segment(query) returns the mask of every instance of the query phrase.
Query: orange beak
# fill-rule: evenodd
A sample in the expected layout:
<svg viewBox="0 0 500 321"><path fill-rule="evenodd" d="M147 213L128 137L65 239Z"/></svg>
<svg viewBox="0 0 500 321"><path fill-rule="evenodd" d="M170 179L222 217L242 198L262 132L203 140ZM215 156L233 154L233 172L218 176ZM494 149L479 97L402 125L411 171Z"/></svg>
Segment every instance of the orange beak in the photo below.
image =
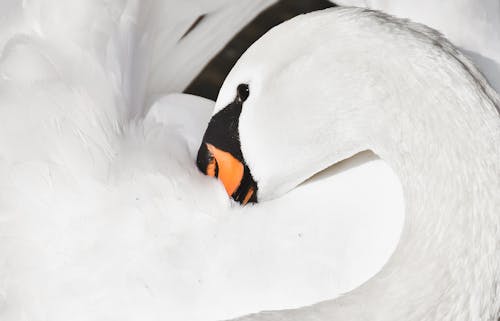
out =
<svg viewBox="0 0 500 321"><path fill-rule="evenodd" d="M244 164L241 162L228 152L219 149L211 144L207 143L205 144L210 155L208 163L205 172L206 175L213 177L218 177L223 184L228 195L233 196L237 191L240 186L244 176ZM253 187L250 187L241 202L244 206L251 198L255 191Z"/></svg>
<svg viewBox="0 0 500 321"><path fill-rule="evenodd" d="M248 203L258 203L258 184L254 179L249 167L246 163L241 149L241 145L239 137L239 117L242 109L243 103L248 97L249 91L248 85L242 84L237 87L237 96L233 102L212 116L203 137L197 156L196 165L201 172L209 176L217 178L222 182L228 195L235 201L244 205Z"/></svg>

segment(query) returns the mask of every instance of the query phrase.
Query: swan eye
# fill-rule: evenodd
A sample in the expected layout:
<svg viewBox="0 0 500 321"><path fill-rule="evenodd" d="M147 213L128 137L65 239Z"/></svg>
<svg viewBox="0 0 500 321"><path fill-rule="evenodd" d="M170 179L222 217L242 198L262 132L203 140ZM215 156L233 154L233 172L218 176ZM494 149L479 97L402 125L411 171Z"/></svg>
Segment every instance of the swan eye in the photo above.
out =
<svg viewBox="0 0 500 321"><path fill-rule="evenodd" d="M237 88L237 99L242 102L244 102L249 96L249 86L246 84L239 84Z"/></svg>

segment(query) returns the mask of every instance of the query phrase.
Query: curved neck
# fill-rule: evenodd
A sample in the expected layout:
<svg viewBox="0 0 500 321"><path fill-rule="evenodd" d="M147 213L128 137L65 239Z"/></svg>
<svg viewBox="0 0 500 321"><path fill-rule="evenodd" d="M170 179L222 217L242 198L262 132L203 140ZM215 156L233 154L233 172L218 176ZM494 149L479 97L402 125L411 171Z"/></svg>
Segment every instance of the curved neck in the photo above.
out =
<svg viewBox="0 0 500 321"><path fill-rule="evenodd" d="M497 97L483 97L469 98L470 102L442 105L437 108L421 99L386 120L393 128L390 135L372 142L373 151L386 161L395 171L401 179L407 205L407 216L408 226L425 225L427 229L438 228L436 220L447 220L447 226L455 226L458 220L476 221L481 216L494 214L488 207L497 199L493 196L498 190L499 178L500 160L500 119L493 103ZM422 215L431 216L428 220L422 219Z"/></svg>
<svg viewBox="0 0 500 321"><path fill-rule="evenodd" d="M443 320L466 321L472 320L495 321L500 312L500 257L498 251L500 224L498 217L500 178L500 123L494 102L498 98L485 95L483 100L476 100L474 104L463 104L451 110L446 107L431 112L431 107L420 100L420 108L409 108L389 116L392 124L398 124L384 138L371 142L374 151L391 166L400 177L405 195L406 209L405 227L398 248L382 271L362 286L342 297L297 310L280 311L267 315L268 319L258 315L241 319L248 321L266 320L275 321L324 321L328 320L351 321L373 320L382 321L437 321Z"/></svg>
<svg viewBox="0 0 500 321"><path fill-rule="evenodd" d="M500 223L498 219L500 158L499 147L500 130L498 114L491 103L486 100L456 105L450 104L439 109L425 109L425 105L415 109L410 109L398 118L400 135L377 146L374 150L391 165L401 179L406 203L406 216L405 229L398 249L386 268L372 285L367 285L373 289L385 288L380 297L390 301L387 297L397 292L399 297L393 300L394 308L399 304L399 319L397 313L386 311L387 315L375 305L371 313L380 313L381 320L405 319L407 315L414 315L414 320L488 320L499 312L500 303L496 292L499 280L500 260L495 244L500 244ZM391 274L398 275L388 284L384 278Z"/></svg>
<svg viewBox="0 0 500 321"><path fill-rule="evenodd" d="M436 85L428 91L424 97L420 97L422 90L417 86L420 79L406 79L406 83L397 85L405 96L404 104L397 105L401 95L394 93L383 99L380 105L374 107L378 112L364 124L370 138L364 143L389 164L400 177L406 202L406 222L398 248L382 271L362 286L340 298L302 309L277 312L265 320L307 321L318 320L360 321L365 320L392 321L434 321L443 320L466 321L470 320L495 321L500 311L500 256L498 252L500 221L498 217L500 185L500 126L498 111L498 96L482 83L481 77L473 81L464 78L463 82L457 83L454 91L443 89ZM242 320L262 320L259 315Z"/></svg>
<svg viewBox="0 0 500 321"><path fill-rule="evenodd" d="M498 251L500 223L498 219L500 178L500 123L495 104L499 99L493 92L480 91L469 97L446 97L436 109L435 97L415 99L396 113L382 113L388 116L387 123L394 127L387 135L387 129L379 128L385 132L375 136L384 138L372 142L373 150L393 168L400 178L406 202L406 219L401 241L392 258L378 276L335 304L353 302L340 305L339 313L356 316L348 320L363 320L368 317L377 320L491 320L500 313L499 285L500 279L500 259ZM361 301L366 303L362 313L356 305Z"/></svg>
<svg viewBox="0 0 500 321"><path fill-rule="evenodd" d="M317 143L313 151L317 166L322 165L320 156L329 151L327 160L335 162L347 154L352 155L360 151L351 149L359 146L371 149L389 164L400 177L405 197L406 209L405 227L398 247L386 266L374 277L358 288L342 297L305 308L248 317L242 320L297 321L366 321L442 321L496 321L500 313L500 221L498 217L500 205L500 139L499 98L472 64L438 34L421 26L398 22L371 12L375 18L366 30L364 26L352 43L341 36L342 46L315 46L315 59L302 59L302 71L309 72L315 82L308 94L325 95L314 101L320 107L310 106L309 114L325 116L317 123L311 115L308 123L316 124L315 131L328 134L327 147ZM339 58L320 65L321 70L313 70L308 63L332 56ZM294 106L294 101L309 102L298 94L287 100L287 106ZM383 35L399 26L401 30L385 39ZM343 21L349 29L353 20L359 24L360 18ZM294 80L299 84L304 76L301 72ZM327 84L336 90L325 90L321 84ZM330 77L324 68L328 68L335 77ZM384 27L372 33L378 24ZM293 75L286 73L288 83ZM317 23L322 29L327 25Z"/></svg>

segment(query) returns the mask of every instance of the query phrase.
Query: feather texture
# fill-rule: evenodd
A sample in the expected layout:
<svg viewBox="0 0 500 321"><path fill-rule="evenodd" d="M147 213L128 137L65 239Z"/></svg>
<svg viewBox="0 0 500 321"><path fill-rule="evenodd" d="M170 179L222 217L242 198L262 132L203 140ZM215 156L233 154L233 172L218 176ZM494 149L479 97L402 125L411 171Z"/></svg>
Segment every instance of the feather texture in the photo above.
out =
<svg viewBox="0 0 500 321"><path fill-rule="evenodd" d="M382 161L368 158L367 163L351 168L335 168L333 174L303 186L280 200L242 209L229 202L221 185L199 174L194 164L194 155L213 107L213 102L187 95L162 95L181 90L210 58L247 21L272 1L108 1L6 0L2 2L0 76L0 318L7 321L108 320L213 320L229 318L254 311L299 306L335 296L360 284L380 269L394 249L402 223L402 199L399 181ZM203 14L204 19L186 35L193 23Z"/></svg>
<svg viewBox="0 0 500 321"><path fill-rule="evenodd" d="M484 0L480 1L468 0L443 0L439 1L427 0L422 1L402 0L336 0L332 2L342 5L364 7L385 12L403 18L408 18L416 22L423 23L441 32L463 51L478 67L495 89L500 93L500 2L496 0Z"/></svg>

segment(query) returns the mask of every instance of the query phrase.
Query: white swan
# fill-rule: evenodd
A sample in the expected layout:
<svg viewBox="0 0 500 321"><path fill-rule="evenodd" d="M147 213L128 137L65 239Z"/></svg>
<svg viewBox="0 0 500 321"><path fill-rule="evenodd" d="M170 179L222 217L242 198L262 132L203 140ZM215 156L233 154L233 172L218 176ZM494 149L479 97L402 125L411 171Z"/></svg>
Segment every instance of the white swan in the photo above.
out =
<svg viewBox="0 0 500 321"><path fill-rule="evenodd" d="M364 7L382 11L401 18L408 18L416 22L422 23L441 32L465 53L478 67L480 71L484 74L494 89L500 92L500 2L496 0L442 0L438 1L428 0L415 1L409 0L335 0L336 4Z"/></svg>
<svg viewBox="0 0 500 321"><path fill-rule="evenodd" d="M210 175L218 175L233 198L242 202L273 199L292 189L308 177L330 165L369 148L387 161L400 177L405 195L406 217L405 227L397 249L382 271L363 285L340 298L299 309L261 313L242 318L249 321L356 321L360 320L407 321L469 320L494 321L500 316L500 196L500 138L499 97L472 64L444 38L425 26L396 19L381 13L350 8L344 8L305 15L284 23L267 33L243 55L225 81L198 155L198 167Z"/></svg>
<svg viewBox="0 0 500 321"><path fill-rule="evenodd" d="M1 15L10 14L9 19L1 19L0 102L0 321L175 320L201 321L227 319L262 309L280 309L305 305L335 296L360 284L379 270L393 251L400 233L403 208L399 182L389 167L380 160L373 160L349 169L348 164L332 169L335 175L306 184L277 200L245 208L231 205L219 183L201 175L194 165L196 153L214 102L187 95L170 95L156 99L157 95L177 90L188 82L190 76L221 44L218 34L226 38L268 1L240 1L225 5L214 0L181 2L175 1L87 1L3 1ZM179 40L199 14L210 12L200 27ZM185 41L196 42L196 47L182 45ZM208 43L195 41L205 37Z"/></svg>

